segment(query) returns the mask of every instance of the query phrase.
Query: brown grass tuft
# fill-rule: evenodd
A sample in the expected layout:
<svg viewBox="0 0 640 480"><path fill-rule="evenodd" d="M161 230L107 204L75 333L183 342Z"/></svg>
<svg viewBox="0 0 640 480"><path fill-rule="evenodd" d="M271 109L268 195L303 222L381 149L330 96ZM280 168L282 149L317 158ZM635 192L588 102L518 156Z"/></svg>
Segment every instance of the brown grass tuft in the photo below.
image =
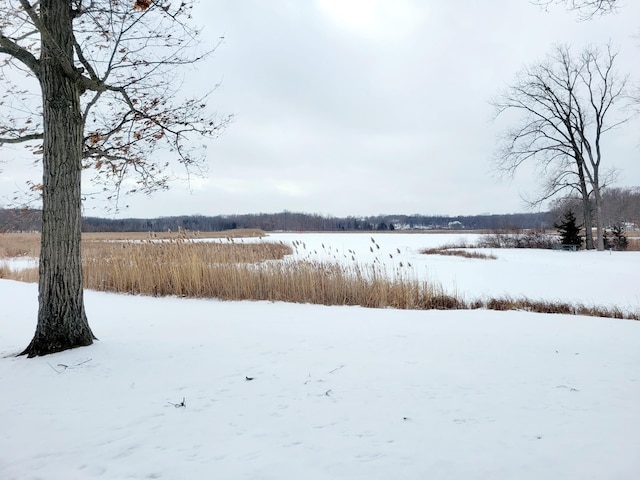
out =
<svg viewBox="0 0 640 480"><path fill-rule="evenodd" d="M626 311L616 307L596 306L589 306L578 303L572 303L556 301L534 300L524 297L518 298L503 297L499 298L493 298L484 302L484 307L490 310L506 311L513 310L518 310L539 313L555 314L578 315L621 319L640 320L640 312ZM482 300L478 303L474 303L475 308L482 308Z"/></svg>
<svg viewBox="0 0 640 480"><path fill-rule="evenodd" d="M0 279L10 278L8 277L11 275L11 271L5 264L1 263L0 264Z"/></svg>
<svg viewBox="0 0 640 480"><path fill-rule="evenodd" d="M450 245L446 245L435 248L427 248L420 250L421 254L433 255L456 256L473 259L497 259L497 256L491 254L487 254L471 250L460 250L463 249L473 248L465 243Z"/></svg>
<svg viewBox="0 0 640 480"><path fill-rule="evenodd" d="M640 237L636 236L629 236L629 234L625 234L627 235L628 244L626 250L627 251L640 251Z"/></svg>

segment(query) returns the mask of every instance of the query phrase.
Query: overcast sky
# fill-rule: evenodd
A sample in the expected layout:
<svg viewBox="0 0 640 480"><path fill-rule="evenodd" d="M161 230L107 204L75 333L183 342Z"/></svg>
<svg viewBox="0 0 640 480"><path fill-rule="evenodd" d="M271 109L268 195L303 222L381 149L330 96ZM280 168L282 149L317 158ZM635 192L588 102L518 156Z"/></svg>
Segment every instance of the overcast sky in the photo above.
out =
<svg viewBox="0 0 640 480"><path fill-rule="evenodd" d="M446 215L519 212L527 209L521 197L536 193L536 178L525 169L512 181L501 181L491 172L498 134L508 123L493 120L489 100L508 84L522 67L543 58L555 42L569 42L577 51L588 44L599 45L610 39L620 51L618 69L640 78L640 1L627 1L618 14L582 22L558 5L546 11L524 0L209 0L199 3L195 18L204 27L204 41L212 44L217 37L225 37L213 56L189 74L185 88L204 91L220 81L221 85L211 98L211 106L220 113L237 115L223 135L208 145L208 172L205 178L173 186L172 190L149 197L133 196L122 202L130 206L117 214L122 217L150 217L189 214L207 215L291 211L337 215L416 213ZM605 162L620 169L619 185L640 185L640 122L634 121L604 139ZM6 196L23 181L16 164L3 165L2 195ZM103 203L87 201L85 215L112 216Z"/></svg>

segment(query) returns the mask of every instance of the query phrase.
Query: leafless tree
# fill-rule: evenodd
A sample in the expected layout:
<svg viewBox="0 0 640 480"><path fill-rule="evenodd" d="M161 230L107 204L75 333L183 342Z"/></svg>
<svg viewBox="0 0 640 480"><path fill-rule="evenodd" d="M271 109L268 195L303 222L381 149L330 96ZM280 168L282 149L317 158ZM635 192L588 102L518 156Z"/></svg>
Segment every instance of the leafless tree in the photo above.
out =
<svg viewBox="0 0 640 480"><path fill-rule="evenodd" d="M552 4L558 4L566 6L567 9L578 12L580 18L584 20L589 19L597 15L610 13L616 11L619 3L621 3L617 0L533 0L533 3L545 7L545 8Z"/></svg>
<svg viewBox="0 0 640 480"><path fill-rule="evenodd" d="M517 117L517 126L505 130L496 159L496 169L506 174L514 174L524 163L533 163L544 179L544 189L539 199L545 200L567 189L578 190L583 203L587 248L594 248L591 232L592 204L594 208L598 250L604 250L602 207L602 191L609 177L603 169L602 141L605 134L629 119L613 107L622 107L627 99L625 92L628 79L617 74L613 69L617 54L608 45L605 49L587 48L575 57L568 46L556 46L546 60L521 71L511 86L499 93L492 103L496 110L496 116L505 116L512 111Z"/></svg>
<svg viewBox="0 0 640 480"><path fill-rule="evenodd" d="M174 162L193 172L202 166L204 158L197 137L215 137L228 120L207 113L207 95L193 99L181 92L177 70L203 59L205 55L198 52L198 31L190 26L192 1L186 0L178 3L160 0L19 0L3 2L0 8L0 60L7 94L0 99L0 144L26 143L42 162L43 181L32 188L42 193L42 244L39 268L39 307L36 331L33 339L23 353L31 357L91 344L94 337L87 320L84 307L81 256L81 178L84 172L93 172L93 179L108 192L150 191L167 188L169 179L167 169Z"/></svg>

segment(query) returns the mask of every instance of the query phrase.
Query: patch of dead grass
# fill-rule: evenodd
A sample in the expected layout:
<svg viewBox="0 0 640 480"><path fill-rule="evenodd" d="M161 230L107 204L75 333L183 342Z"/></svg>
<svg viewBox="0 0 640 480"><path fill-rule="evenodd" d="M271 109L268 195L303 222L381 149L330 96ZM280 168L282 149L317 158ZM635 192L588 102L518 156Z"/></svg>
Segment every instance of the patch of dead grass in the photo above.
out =
<svg viewBox="0 0 640 480"><path fill-rule="evenodd" d="M640 320L640 312L626 311L616 307L594 306L590 306L579 303L575 303L556 301L534 300L524 297L517 298L505 297L499 298L492 298L488 300L474 304L473 308L485 308L491 310L503 311L518 310L538 313L557 314L576 315L611 318L636 320Z"/></svg>
<svg viewBox="0 0 640 480"><path fill-rule="evenodd" d="M634 235L636 236L629 236L629 234L625 233L626 236L627 234L627 239L628 243L627 246L626 251L640 251L640 236ZM636 233L638 232L633 232Z"/></svg>
<svg viewBox="0 0 640 480"><path fill-rule="evenodd" d="M40 235L37 233L0 233L0 258L33 257L38 257L40 250Z"/></svg>
<svg viewBox="0 0 640 480"><path fill-rule="evenodd" d="M146 241L151 239L160 240L195 239L229 239L252 238L261 238L266 236L265 232L259 229L236 229L217 232L189 232L181 230L174 232L91 232L82 234L83 249L90 249L93 244L114 241ZM40 251L40 233L0 233L0 258L32 257L38 259Z"/></svg>
<svg viewBox="0 0 640 480"><path fill-rule="evenodd" d="M266 233L262 230L258 229L237 229L214 232L195 232L179 229L178 231L156 232L86 232L82 234L83 241L143 241L151 239L162 240L175 240L179 238L188 239L221 239L260 238L265 237Z"/></svg>
<svg viewBox="0 0 640 480"><path fill-rule="evenodd" d="M473 250L467 250L473 247L465 243L464 243L455 244L446 245L434 248L427 248L423 249L418 253L430 255L457 256L472 259L497 259L497 256L493 254L487 254Z"/></svg>

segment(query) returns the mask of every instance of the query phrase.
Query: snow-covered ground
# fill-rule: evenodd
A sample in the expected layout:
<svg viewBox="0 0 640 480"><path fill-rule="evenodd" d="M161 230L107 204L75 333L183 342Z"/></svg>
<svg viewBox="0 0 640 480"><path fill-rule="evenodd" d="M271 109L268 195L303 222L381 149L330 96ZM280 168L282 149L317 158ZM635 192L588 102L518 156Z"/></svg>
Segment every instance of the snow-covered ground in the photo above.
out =
<svg viewBox="0 0 640 480"><path fill-rule="evenodd" d="M294 479L612 479L637 480L640 470L640 322L517 312L468 311L404 311L255 302L153 298L86 292L86 305L92 328L101 341L89 347L35 359L11 356L27 345L35 326L37 287L0 279L0 479ZM392 269L410 262L417 276L433 278L469 297L498 293L638 307L637 278L640 254L495 250L498 261L417 255L417 248L451 242L442 235L372 235L311 235L277 234L270 239L303 241L297 255L351 262L342 255L354 251L359 262L383 261Z"/></svg>

